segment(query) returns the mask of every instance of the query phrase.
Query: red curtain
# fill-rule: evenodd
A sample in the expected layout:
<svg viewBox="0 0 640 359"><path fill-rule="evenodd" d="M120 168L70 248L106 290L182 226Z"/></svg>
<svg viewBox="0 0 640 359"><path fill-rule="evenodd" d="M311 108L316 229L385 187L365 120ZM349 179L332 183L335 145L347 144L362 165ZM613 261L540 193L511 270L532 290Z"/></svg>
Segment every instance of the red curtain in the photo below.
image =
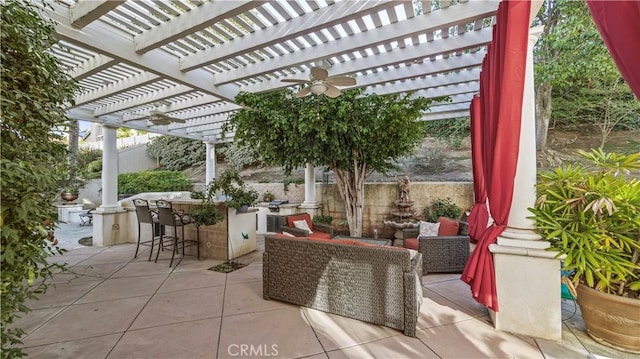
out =
<svg viewBox="0 0 640 359"><path fill-rule="evenodd" d="M481 93L483 106L487 106L483 114L489 113L488 117L483 117L483 146L485 150L482 164L488 199L494 223L481 235L477 246L467 263L461 277L471 288L472 295L476 300L494 311L498 311L498 305L493 258L488 248L506 228L512 200L519 145L522 104L524 87L529 26L530 1L502 1L499 6L492 44L483 64L483 72L489 69L489 74L480 80L488 80L488 85L481 84L481 89L488 89L488 93Z"/></svg>
<svg viewBox="0 0 640 359"><path fill-rule="evenodd" d="M588 0L587 2L590 12L602 38L623 77L630 87L638 99L640 99L640 65L638 64L640 60L640 2L636 0L616 1L598 1Z"/></svg>
<svg viewBox="0 0 640 359"><path fill-rule="evenodd" d="M468 219L469 227L469 235L472 242L476 243L484 232L487 226L489 216L487 206L487 196L482 165L483 161L483 143L482 138L483 134L482 127L482 113L481 98L477 95L471 100L470 111L471 145L472 159L474 197L475 201Z"/></svg>

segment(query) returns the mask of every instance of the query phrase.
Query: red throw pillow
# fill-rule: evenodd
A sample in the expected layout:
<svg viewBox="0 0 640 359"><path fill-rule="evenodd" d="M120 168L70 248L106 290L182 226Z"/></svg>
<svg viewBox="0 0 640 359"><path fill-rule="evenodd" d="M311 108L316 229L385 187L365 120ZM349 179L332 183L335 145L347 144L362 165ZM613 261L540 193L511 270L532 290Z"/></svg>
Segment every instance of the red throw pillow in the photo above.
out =
<svg viewBox="0 0 640 359"><path fill-rule="evenodd" d="M305 220L306 221L309 228L313 230L311 216L307 213L303 213L305 214L299 214L295 215L287 216L287 222L289 227L295 227L294 222L295 221L301 220Z"/></svg>
<svg viewBox="0 0 640 359"><path fill-rule="evenodd" d="M309 237L313 239L331 239L331 237L329 233L322 232L318 231L316 231L309 235Z"/></svg>
<svg viewBox="0 0 640 359"><path fill-rule="evenodd" d="M459 222L455 220L443 217L439 217L437 221L440 225L438 233L439 236L453 236L458 234L459 226Z"/></svg>
<svg viewBox="0 0 640 359"><path fill-rule="evenodd" d="M404 247L407 248L411 249L418 250L419 244L419 242L417 238L408 238L404 240Z"/></svg>

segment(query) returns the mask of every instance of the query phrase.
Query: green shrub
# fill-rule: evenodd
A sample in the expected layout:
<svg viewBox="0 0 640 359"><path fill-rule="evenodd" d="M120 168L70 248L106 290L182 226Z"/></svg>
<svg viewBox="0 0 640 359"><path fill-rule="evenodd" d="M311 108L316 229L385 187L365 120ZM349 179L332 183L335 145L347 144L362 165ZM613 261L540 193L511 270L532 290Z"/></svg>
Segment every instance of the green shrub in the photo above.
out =
<svg viewBox="0 0 640 359"><path fill-rule="evenodd" d="M193 186L191 182L184 173L177 171L144 171L135 173L123 173L118 176L118 188L119 194L134 194L146 192L159 192L182 191L190 191Z"/></svg>
<svg viewBox="0 0 640 359"><path fill-rule="evenodd" d="M51 242L55 225L51 220L56 212L52 205L54 199L67 172L68 154L59 129L69 124L64 115L64 106L73 102L76 85L65 73L64 66L48 51L57 40L52 36L55 32L54 24L41 18L39 4L17 0L0 2L1 12L0 90L1 95L0 106L2 139L0 143L0 239L1 311L0 336L1 340L0 357L13 358L25 355L22 350L21 339L25 332L19 327L28 323L15 321L31 310L29 306L36 304L36 299L47 290L47 281L43 280L66 266L48 262L53 254L61 254L62 250Z"/></svg>
<svg viewBox="0 0 640 359"><path fill-rule="evenodd" d="M304 184L304 178L296 178L286 177L283 182L284 190L285 193L288 192L288 188L291 183L298 185L299 184Z"/></svg>
<svg viewBox="0 0 640 359"><path fill-rule="evenodd" d="M333 220L333 217L329 215L314 215L313 220L311 221L319 223L331 224Z"/></svg>
<svg viewBox="0 0 640 359"><path fill-rule="evenodd" d="M87 164L83 171L82 176L83 178L88 179L92 179L99 178L101 177L102 169L102 159L97 159Z"/></svg>
<svg viewBox="0 0 640 359"><path fill-rule="evenodd" d="M158 158L160 165L163 169L175 171L180 171L190 167L194 167L203 164L206 159L206 146L202 141L194 140L172 136L160 136L153 139L153 141L147 145L146 151L151 157Z"/></svg>
<svg viewBox="0 0 640 359"><path fill-rule="evenodd" d="M439 217L445 217L449 218L456 219L460 218L462 214L462 209L455 204L451 199L452 198L447 197L446 199L436 199L431 206L431 208L427 207L424 209L423 214L424 220L430 222L435 223Z"/></svg>
<svg viewBox="0 0 640 359"><path fill-rule="evenodd" d="M102 170L102 151L98 149L80 149L77 154L77 162L78 174L80 178L86 180L91 179L100 178Z"/></svg>

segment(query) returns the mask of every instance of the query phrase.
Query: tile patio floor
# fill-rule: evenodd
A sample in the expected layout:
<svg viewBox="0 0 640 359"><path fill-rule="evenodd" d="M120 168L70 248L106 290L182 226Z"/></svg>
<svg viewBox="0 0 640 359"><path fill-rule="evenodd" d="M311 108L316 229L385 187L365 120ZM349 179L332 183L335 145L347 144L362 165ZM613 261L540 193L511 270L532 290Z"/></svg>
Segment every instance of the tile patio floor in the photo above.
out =
<svg viewBox="0 0 640 359"><path fill-rule="evenodd" d="M72 248L63 256L53 257L54 261L67 263L76 274L62 273L55 275L47 293L38 300L27 303L34 310L18 322L28 333L23 341L26 352L33 358L240 358L251 357L318 358L585 358L591 353L595 358L639 358L634 355L616 351L597 344L586 335L580 314L575 312L573 301L563 302L563 341L559 343L529 338L497 331L490 324L486 309L471 299L467 285L459 280L459 274L428 275L423 277L424 299L419 320L417 338L406 337L399 331L276 301L262 300L262 273L261 250L240 259L249 266L229 274L214 272L207 269L222 261L200 260L187 256L176 267L168 268L168 256L162 255L158 263L147 262L148 250L133 260L135 245L122 245L106 248L77 246L78 233L90 233L90 228L83 229L64 224L57 234L63 247Z"/></svg>

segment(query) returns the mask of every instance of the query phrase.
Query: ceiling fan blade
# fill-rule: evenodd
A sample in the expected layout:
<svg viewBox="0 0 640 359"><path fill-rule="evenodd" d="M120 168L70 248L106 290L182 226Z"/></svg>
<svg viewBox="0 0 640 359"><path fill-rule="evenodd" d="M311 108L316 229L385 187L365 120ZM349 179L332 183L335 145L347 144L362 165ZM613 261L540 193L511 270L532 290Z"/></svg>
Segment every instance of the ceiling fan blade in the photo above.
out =
<svg viewBox="0 0 640 359"><path fill-rule="evenodd" d="M281 82L294 83L304 83L309 82L308 80L298 79L282 79Z"/></svg>
<svg viewBox="0 0 640 359"><path fill-rule="evenodd" d="M326 82L335 86L352 86L356 85L356 79L351 77L343 76L331 76L326 79Z"/></svg>
<svg viewBox="0 0 640 359"><path fill-rule="evenodd" d="M327 97L334 98L335 98L341 95L341 91L336 87L331 84L326 83L327 87L327 89L324 93Z"/></svg>
<svg viewBox="0 0 640 359"><path fill-rule="evenodd" d="M170 123L171 122L167 119L161 118L152 118L148 121L155 125L169 125Z"/></svg>
<svg viewBox="0 0 640 359"><path fill-rule="evenodd" d="M295 96L299 98L299 97L303 97L308 95L312 92L310 92L310 87L306 87L296 93Z"/></svg>
<svg viewBox="0 0 640 359"><path fill-rule="evenodd" d="M325 69L317 67L311 67L311 76L312 80L326 80L328 76L328 72Z"/></svg>
<svg viewBox="0 0 640 359"><path fill-rule="evenodd" d="M186 120L185 119L175 118L171 118L169 119L171 122L178 123L186 123Z"/></svg>

